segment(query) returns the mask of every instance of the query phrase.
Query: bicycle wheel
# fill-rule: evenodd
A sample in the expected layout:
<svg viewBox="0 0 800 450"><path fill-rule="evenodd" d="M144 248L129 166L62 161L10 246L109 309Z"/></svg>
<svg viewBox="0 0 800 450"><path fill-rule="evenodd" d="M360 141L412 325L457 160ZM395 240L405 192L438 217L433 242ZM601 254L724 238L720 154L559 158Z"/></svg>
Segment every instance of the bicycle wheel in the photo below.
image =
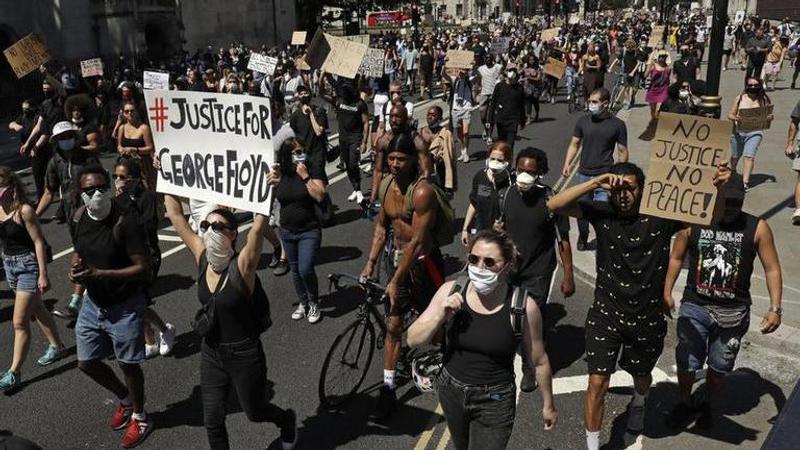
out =
<svg viewBox="0 0 800 450"><path fill-rule="evenodd" d="M369 369L375 349L375 330L371 321L364 319L359 319L350 324L343 332L336 337L324 361L319 380L318 392L321 405L329 409L341 406L353 397L363 382Z"/></svg>

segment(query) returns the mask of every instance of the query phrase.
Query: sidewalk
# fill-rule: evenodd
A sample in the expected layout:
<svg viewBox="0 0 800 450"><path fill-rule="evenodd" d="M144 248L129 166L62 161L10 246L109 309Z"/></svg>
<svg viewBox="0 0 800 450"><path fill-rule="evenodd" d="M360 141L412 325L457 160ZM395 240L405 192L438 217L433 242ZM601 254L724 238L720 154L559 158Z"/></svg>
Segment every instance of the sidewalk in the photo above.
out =
<svg viewBox="0 0 800 450"><path fill-rule="evenodd" d="M800 356L800 279L798 275L800 271L800 228L792 226L790 219L794 208L793 194L796 174L791 170L791 162L784 154L789 115L800 97L800 90L788 90L788 69L785 65L783 72L784 81L779 81L777 90L768 93L774 104L774 120L771 129L766 131L756 158L755 167L751 180L753 187L748 193L744 207L745 211L768 220L775 237L783 273L783 300L784 312L782 326L772 335L762 335L758 330L758 326L770 303L762 266L758 260L755 264L751 290L753 298L751 329L746 338L751 342L793 355ZM637 95L637 106L629 111L623 110L617 115L627 123L630 161L647 170L651 143L638 138L647 127L650 118L648 105L644 101L644 94L641 90ZM744 82L744 72L737 69L722 72L720 93L722 97L722 117L726 116L731 103L742 90ZM593 283L596 278L594 252L575 252L573 256L576 272ZM675 288L675 298L679 301L685 282L686 274L684 269ZM577 240L577 231L573 230L572 241Z"/></svg>

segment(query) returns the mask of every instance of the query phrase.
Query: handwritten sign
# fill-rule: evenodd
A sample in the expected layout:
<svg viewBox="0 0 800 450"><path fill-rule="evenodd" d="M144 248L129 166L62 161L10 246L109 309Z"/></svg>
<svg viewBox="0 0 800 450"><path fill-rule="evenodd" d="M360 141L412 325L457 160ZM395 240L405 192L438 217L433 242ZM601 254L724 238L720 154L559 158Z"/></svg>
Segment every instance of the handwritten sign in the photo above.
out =
<svg viewBox="0 0 800 450"><path fill-rule="evenodd" d="M278 62L277 58L267 56L257 53L252 53L249 60L248 64L247 69L269 75L273 75L276 68Z"/></svg>
<svg viewBox="0 0 800 450"><path fill-rule="evenodd" d="M29 34L8 48L4 50L4 54L10 65L18 78L21 78L37 69L51 58L47 47L41 38L37 35L33 34Z"/></svg>
<svg viewBox="0 0 800 450"><path fill-rule="evenodd" d="M304 45L306 42L307 36L307 32L305 31L294 31L292 35L291 44L292 45Z"/></svg>
<svg viewBox="0 0 800 450"><path fill-rule="evenodd" d="M491 50L491 54L496 55L501 55L507 52L510 46L511 38L506 36L495 37L492 43Z"/></svg>
<svg viewBox="0 0 800 450"><path fill-rule="evenodd" d="M474 52L470 51L456 50L450 50L447 52L445 66L447 68L472 69L473 65L474 57Z"/></svg>
<svg viewBox="0 0 800 450"><path fill-rule="evenodd" d="M365 54L360 67L359 68L359 73L368 77L378 78L384 76L384 50L378 49L368 48Z"/></svg>
<svg viewBox="0 0 800 450"><path fill-rule="evenodd" d="M664 25L654 26L654 27L650 35L648 42L648 47L654 48L660 43L662 43L663 36L665 29Z"/></svg>
<svg viewBox="0 0 800 450"><path fill-rule="evenodd" d="M325 72L334 74L351 79L355 77L361 65L367 50L366 46L362 44L324 33L318 31L310 44L308 53L306 56L306 61L311 67L320 69Z"/></svg>
<svg viewBox="0 0 800 450"><path fill-rule="evenodd" d="M102 77L104 73L103 68L104 70L103 61L99 58L92 58L94 59L85 60L80 62L81 72L83 78L98 76Z"/></svg>
<svg viewBox="0 0 800 450"><path fill-rule="evenodd" d="M544 67L544 74L552 76L560 80L564 77L566 69L566 62L560 60L549 56Z"/></svg>
<svg viewBox="0 0 800 450"><path fill-rule="evenodd" d="M717 196L717 189L713 184L713 177L719 164L729 159L730 136L732 126L730 122L696 116L668 113L662 113L659 117L655 138L652 145L649 166L640 207L640 213L694 224L707 225L711 222Z"/></svg>
<svg viewBox="0 0 800 450"><path fill-rule="evenodd" d="M267 182L273 161L272 128L270 100L266 98L228 94L178 91L148 90L144 93L157 156L161 164L158 176L157 191L269 215L272 194Z"/></svg>
<svg viewBox="0 0 800 450"><path fill-rule="evenodd" d="M302 58L297 58L295 61L295 65L297 69L298 70L303 71L307 71L311 70L311 68L306 61Z"/></svg>
<svg viewBox="0 0 800 450"><path fill-rule="evenodd" d="M740 109L738 111L739 115L742 119L737 128L738 131L743 132L749 132L769 129L771 125L774 105L769 105L754 108Z"/></svg>
<svg viewBox="0 0 800 450"><path fill-rule="evenodd" d="M362 34L360 35L356 35L344 36L344 39L350 41L359 43L363 45L368 46L370 45L370 35L368 34Z"/></svg>
<svg viewBox="0 0 800 450"><path fill-rule="evenodd" d="M144 89L152 89L169 90L169 73L152 71L143 71L143 81L142 85Z"/></svg>
<svg viewBox="0 0 800 450"><path fill-rule="evenodd" d="M546 29L542 30L541 35L541 40L546 42L557 37L559 33L559 28L548 28L550 29Z"/></svg>

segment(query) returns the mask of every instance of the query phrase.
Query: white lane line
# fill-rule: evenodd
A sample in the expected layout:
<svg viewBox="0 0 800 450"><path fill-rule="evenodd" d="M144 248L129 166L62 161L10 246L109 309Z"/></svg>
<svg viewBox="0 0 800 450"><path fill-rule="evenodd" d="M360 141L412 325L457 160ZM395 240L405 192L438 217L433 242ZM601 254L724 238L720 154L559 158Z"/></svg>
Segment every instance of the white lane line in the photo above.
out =
<svg viewBox="0 0 800 450"><path fill-rule="evenodd" d="M158 237L159 241L172 242L180 242L182 241L180 237L179 236L171 235L165 235L159 234Z"/></svg>
<svg viewBox="0 0 800 450"><path fill-rule="evenodd" d="M446 447L450 439L450 435L449 430L447 427L445 427L443 435L436 448L436 450L444 450Z"/></svg>
<svg viewBox="0 0 800 450"><path fill-rule="evenodd" d="M65 256L70 254L74 251L74 247L69 247L69 248L54 255L53 256L53 261L54 261Z"/></svg>
<svg viewBox="0 0 800 450"><path fill-rule="evenodd" d="M585 391L588 385L588 375L573 376L558 378L553 380L553 395L559 395ZM623 371L618 371L612 374L609 387L629 387L633 386L633 379L630 375ZM652 372L653 384L664 382L668 382L677 383L677 377L670 376L662 369L655 367Z"/></svg>

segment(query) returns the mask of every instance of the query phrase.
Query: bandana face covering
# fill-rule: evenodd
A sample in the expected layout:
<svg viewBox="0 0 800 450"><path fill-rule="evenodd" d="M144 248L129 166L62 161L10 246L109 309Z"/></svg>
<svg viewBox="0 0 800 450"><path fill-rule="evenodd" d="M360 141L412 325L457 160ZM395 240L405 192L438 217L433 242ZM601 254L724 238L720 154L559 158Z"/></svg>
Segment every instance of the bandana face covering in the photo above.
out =
<svg viewBox="0 0 800 450"><path fill-rule="evenodd" d="M209 265L214 272L220 273L226 269L234 253L232 242L221 232L210 229L203 235L204 242L206 249L206 257Z"/></svg>

